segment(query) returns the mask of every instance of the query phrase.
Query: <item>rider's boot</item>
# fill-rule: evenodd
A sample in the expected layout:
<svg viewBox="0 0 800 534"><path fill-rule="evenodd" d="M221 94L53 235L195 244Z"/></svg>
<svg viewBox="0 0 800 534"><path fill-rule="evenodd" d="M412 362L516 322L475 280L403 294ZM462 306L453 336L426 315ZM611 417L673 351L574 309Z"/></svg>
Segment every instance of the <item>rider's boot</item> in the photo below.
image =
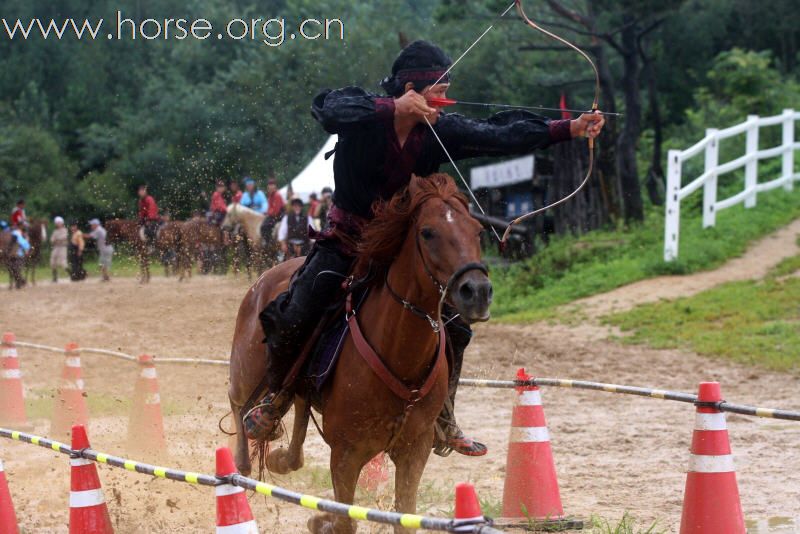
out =
<svg viewBox="0 0 800 534"><path fill-rule="evenodd" d="M291 407L294 394L293 388L284 386L284 381L292 365L292 359L280 350L282 347L267 345L267 364L266 375L268 379L267 388L267 394L252 408L243 417L244 430L248 438L257 441L273 441L280 438L283 434L283 427L280 423L282 418Z"/></svg>
<svg viewBox="0 0 800 534"><path fill-rule="evenodd" d="M470 341L472 334L470 327L464 322L457 318L450 321L447 325L448 340L450 344L453 357L449 385L449 395L435 424L435 438L433 452L440 456L446 457L453 451L468 456L483 456L489 451L485 445L464 435L456 421L454 409L455 398L463 362L463 354Z"/></svg>

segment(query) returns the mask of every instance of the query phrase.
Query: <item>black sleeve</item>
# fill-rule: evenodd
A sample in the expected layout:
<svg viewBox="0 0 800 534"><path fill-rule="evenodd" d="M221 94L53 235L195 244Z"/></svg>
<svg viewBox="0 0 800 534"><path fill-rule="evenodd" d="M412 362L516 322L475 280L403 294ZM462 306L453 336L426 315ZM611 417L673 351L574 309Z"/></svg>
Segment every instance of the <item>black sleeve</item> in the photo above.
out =
<svg viewBox="0 0 800 534"><path fill-rule="evenodd" d="M326 89L319 93L312 102L312 115L328 133L335 134L346 133L367 122L372 123L376 121L389 119L394 116L394 100L390 97L383 97L369 93L357 87L347 87L342 89L334 90Z"/></svg>
<svg viewBox="0 0 800 534"><path fill-rule="evenodd" d="M544 148L562 139L554 137L551 133L555 124L564 121L552 121L548 118L523 110L502 111L486 119L467 118L459 114L442 114L434 127L436 132L454 160L459 160L474 157L524 154L539 148ZM441 163L447 162L447 158L440 146Z"/></svg>

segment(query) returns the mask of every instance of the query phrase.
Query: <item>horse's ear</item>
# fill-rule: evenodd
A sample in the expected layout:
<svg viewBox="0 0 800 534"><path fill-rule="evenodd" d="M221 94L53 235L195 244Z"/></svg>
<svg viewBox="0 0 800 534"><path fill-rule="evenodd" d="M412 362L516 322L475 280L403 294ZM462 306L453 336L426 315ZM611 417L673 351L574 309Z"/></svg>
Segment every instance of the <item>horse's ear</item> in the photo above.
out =
<svg viewBox="0 0 800 534"><path fill-rule="evenodd" d="M419 182L424 179L412 173L408 188L409 193L412 198L416 196L419 192L420 188Z"/></svg>

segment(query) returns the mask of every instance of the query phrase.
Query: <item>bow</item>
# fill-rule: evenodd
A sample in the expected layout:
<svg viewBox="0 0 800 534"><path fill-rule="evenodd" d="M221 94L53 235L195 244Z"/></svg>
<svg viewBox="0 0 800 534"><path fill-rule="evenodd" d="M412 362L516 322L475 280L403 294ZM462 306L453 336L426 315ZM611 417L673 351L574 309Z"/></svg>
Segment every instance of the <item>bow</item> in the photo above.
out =
<svg viewBox="0 0 800 534"><path fill-rule="evenodd" d="M576 51L591 65L595 78L595 90L591 111L595 113L598 109L600 90L600 79L598 69L587 53L565 39L543 28L530 19L524 10L521 0L515 0L496 18L499 19L506 15L512 8L516 7L517 12L523 21L530 27L541 32L550 38L559 42ZM505 230L501 239L492 225L492 230L499 241L502 248L505 244L513 226L538 214L568 201L574 197L585 187L592 175L594 168L594 138L588 138L589 158L587 174L577 188L568 195L550 204L525 214L510 221ZM481 213L486 214L472 191L463 175L426 116L425 120L448 159L455 169L458 175ZM450 66L433 85L438 84L467 54L482 38L492 30L496 21L494 21Z"/></svg>

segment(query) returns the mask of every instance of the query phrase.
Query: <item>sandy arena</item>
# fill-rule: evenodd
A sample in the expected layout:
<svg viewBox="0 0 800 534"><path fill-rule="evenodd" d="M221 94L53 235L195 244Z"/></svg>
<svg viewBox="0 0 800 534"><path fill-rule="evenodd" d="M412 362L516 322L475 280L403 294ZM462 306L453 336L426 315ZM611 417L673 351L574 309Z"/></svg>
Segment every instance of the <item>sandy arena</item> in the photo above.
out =
<svg viewBox="0 0 800 534"><path fill-rule="evenodd" d="M544 389L543 394L565 511L585 520L593 514L615 521L627 510L643 524L655 520L666 531L677 530L694 417L692 406L665 401L574 390ZM230 278L196 277L186 284L159 277L146 287L129 278L102 285L95 278L83 283L40 284L23 292L0 292L0 329L15 332L19 340L59 346L74 340L82 345L163 356L221 358L228 354L237 307L248 283ZM737 402L800 410L800 377L763 371L686 353L625 346L609 340L606 327L538 323L524 326L480 325L467 352L464 377L511 379L521 365L535 375L604 381L693 392L700 380L720 380L726 398ZM751 521L781 516L800 518L800 424L729 415L728 420L745 516ZM461 389L457 406L462 428L489 444L490 454L482 459L431 456L420 491L420 513L442 516L451 513L454 482L474 481L488 514L496 513L501 504L505 460L513 392ZM181 469L213 473L214 448L229 441L217 429L217 421L228 411L226 367L158 365L170 457L162 463ZM210 532L215 519L213 490L154 478L102 466L99 470L117 533ZM0 450L24 532L67 532L69 475L67 458L42 448L1 440ZM82 360L91 416L90 437L95 450L125 455L127 415L136 374L135 365L87 353ZM20 348L26 394L36 433L48 435L52 397L64 359L56 354ZM306 446L306 467L298 473L270 480L276 484L324 497L332 497L327 466L327 448L312 427ZM250 501L262 532L303 532L311 511L254 495ZM361 493L358 504L390 508L392 491L390 484L374 495ZM362 523L359 532L385 532L387 528Z"/></svg>

